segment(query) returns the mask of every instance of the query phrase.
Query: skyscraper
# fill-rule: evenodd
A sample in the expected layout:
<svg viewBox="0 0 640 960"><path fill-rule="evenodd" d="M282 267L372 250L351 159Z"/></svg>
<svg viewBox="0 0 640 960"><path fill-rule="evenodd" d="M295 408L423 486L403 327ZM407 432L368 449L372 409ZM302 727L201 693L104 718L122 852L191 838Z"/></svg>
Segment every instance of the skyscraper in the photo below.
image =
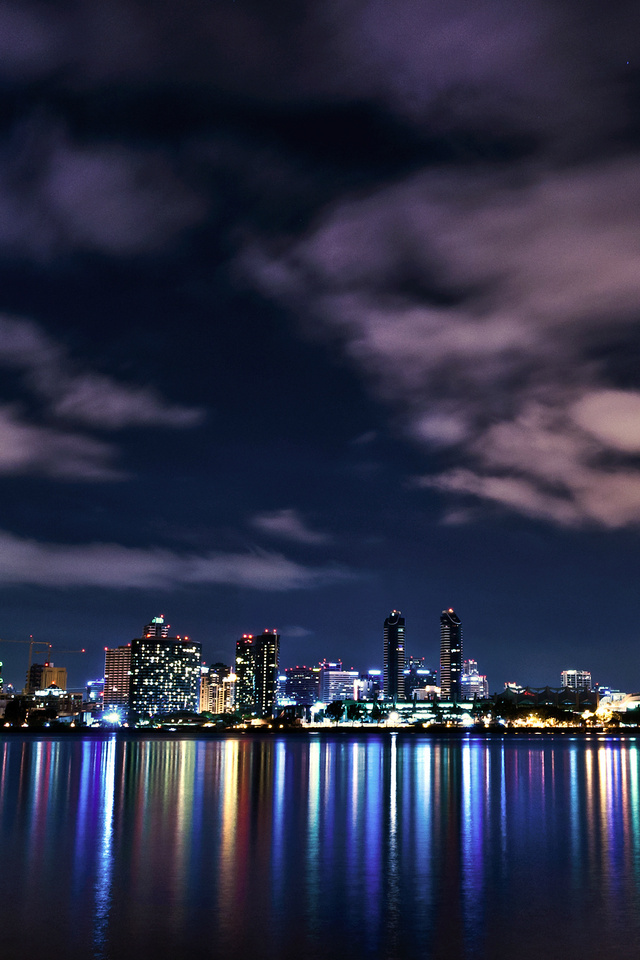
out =
<svg viewBox="0 0 640 960"><path fill-rule="evenodd" d="M131 644L105 649L104 688L103 707L106 712L116 711L126 715L128 709L129 701L131 658Z"/></svg>
<svg viewBox="0 0 640 960"><path fill-rule="evenodd" d="M318 702L321 673L321 667L296 666L291 668L286 668L284 672L286 677L285 686L285 696L299 705L311 705Z"/></svg>
<svg viewBox="0 0 640 960"><path fill-rule="evenodd" d="M188 638L168 637L169 625L164 624L164 617L158 617L143 629L143 637L134 639L131 646L131 669L129 706L133 715L151 716L184 710L198 712L199 694L201 644L192 642Z"/></svg>
<svg viewBox="0 0 640 960"><path fill-rule="evenodd" d="M590 671L574 669L568 669L561 672L561 682L563 687L567 687L573 690L590 690L592 686L592 680Z"/></svg>
<svg viewBox="0 0 640 960"><path fill-rule="evenodd" d="M488 683L486 675L480 675L478 671L477 661L472 659L468 660L464 660L461 681L462 699L467 700L472 700L477 697L484 698L488 698Z"/></svg>
<svg viewBox="0 0 640 960"><path fill-rule="evenodd" d="M357 691L358 671L352 670L345 670L341 660L333 662L326 659L319 664L320 674L319 692L321 701L327 704L337 700L351 700L356 699Z"/></svg>
<svg viewBox="0 0 640 960"><path fill-rule="evenodd" d="M442 700L462 701L462 688L461 684L462 668L462 633L461 622L452 607L443 611L440 618L441 632L440 681Z"/></svg>
<svg viewBox="0 0 640 960"><path fill-rule="evenodd" d="M404 642L405 620L401 615L400 611L393 610L384 622L384 678L383 683L384 697L394 703L405 698L404 675L405 656L404 651Z"/></svg>
<svg viewBox="0 0 640 960"><path fill-rule="evenodd" d="M274 717L277 697L279 646L280 637L275 631L265 631L260 635L246 634L236 642L236 708L242 712L261 718Z"/></svg>

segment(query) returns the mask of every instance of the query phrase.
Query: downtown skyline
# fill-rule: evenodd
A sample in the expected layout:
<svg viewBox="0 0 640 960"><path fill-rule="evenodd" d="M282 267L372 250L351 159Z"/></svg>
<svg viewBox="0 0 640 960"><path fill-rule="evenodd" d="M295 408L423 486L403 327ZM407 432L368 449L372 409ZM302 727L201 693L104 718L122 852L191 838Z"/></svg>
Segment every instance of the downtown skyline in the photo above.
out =
<svg viewBox="0 0 640 960"><path fill-rule="evenodd" d="M507 3L327 2L194 1L88 0L82 4L0 0L3 101L0 173L0 610L0 639L50 641L53 651L86 648L84 656L63 656L72 688L101 673L103 649L129 643L149 611L165 612L174 629L201 644L208 662L232 662L238 636L278 628L283 665L339 658L362 669L382 665L382 619L394 608L406 615L406 652L439 666L439 612L452 606L463 620L465 648L498 690L506 679L543 686L569 667L589 669L595 682L640 689L640 601L634 576L640 544L639 221L640 12L630 0L606 9L574 1ZM0 643L5 678L22 683L26 646Z"/></svg>

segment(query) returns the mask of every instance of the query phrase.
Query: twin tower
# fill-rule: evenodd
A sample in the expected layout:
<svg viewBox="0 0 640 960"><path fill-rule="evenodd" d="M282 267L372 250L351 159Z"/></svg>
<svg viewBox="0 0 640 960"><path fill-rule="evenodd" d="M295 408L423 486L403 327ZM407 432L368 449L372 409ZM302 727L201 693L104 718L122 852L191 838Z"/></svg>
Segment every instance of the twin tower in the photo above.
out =
<svg viewBox="0 0 640 960"><path fill-rule="evenodd" d="M461 622L452 607L443 611L440 618L441 632L440 675L440 699L456 702L462 700L462 631ZM384 698L393 702L406 700L404 677L405 665L405 619L398 610L392 610L384 622Z"/></svg>

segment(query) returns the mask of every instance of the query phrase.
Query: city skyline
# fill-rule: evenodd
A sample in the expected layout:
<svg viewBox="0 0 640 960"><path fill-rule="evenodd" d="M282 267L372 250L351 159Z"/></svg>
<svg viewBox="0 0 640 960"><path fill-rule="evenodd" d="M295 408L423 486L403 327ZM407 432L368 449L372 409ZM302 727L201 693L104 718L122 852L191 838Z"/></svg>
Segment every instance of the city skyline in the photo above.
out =
<svg viewBox="0 0 640 960"><path fill-rule="evenodd" d="M238 657L243 662L245 652L249 653L246 680L241 677L239 687L241 701L250 702L254 697L259 660L272 661L269 702L274 703L278 676L289 672L297 676L296 684L302 682L302 672L316 672L316 682L322 700L322 673L329 668L348 678L348 685L352 688L356 680L375 675L379 680L381 696L390 701L412 699L405 696L409 674L417 669L423 676L421 683L415 678L411 685L435 684L441 688L444 683L443 699L473 699L474 694L483 695L498 693L509 687L554 688L563 687L589 689L593 687L616 688L611 682L594 680L590 670L564 665L542 683L535 683L524 677L497 680L479 672L477 658L464 658L461 620L451 607L440 614L439 660L427 658L411 648L405 649L405 620L400 611L394 609L384 620L381 647L368 658L369 666L350 664L348 670L339 656L333 663L325 657L314 663L299 665L283 661L280 655L280 636L277 630L264 630L261 635L244 634L236 640L235 653L228 663L213 662L199 643L203 676L214 671L216 684L222 681L217 672L222 668L228 673L238 669ZM114 648L104 647L104 708L120 711L129 703L128 672L131 666L131 646L141 641L135 640ZM170 627L163 616L156 616L143 628L143 638L168 638ZM273 639L276 647L267 644L264 657L256 655L252 647ZM37 662L30 665L30 676L40 677L45 667ZM85 689L91 681L86 678L79 686L69 685L70 689ZM395 667L398 682L391 687L389 680ZM178 635L177 640L184 643L190 637ZM5 686L12 683L12 678L4 677ZM67 667L60 668L66 679ZM632 693L632 687L626 683L627 690ZM264 688L257 699L263 699Z"/></svg>
<svg viewBox="0 0 640 960"><path fill-rule="evenodd" d="M143 610L164 610L217 661L232 662L237 636L278 624L283 663L340 658L368 669L385 612L400 608L411 625L406 647L437 664L437 611L451 606L462 613L467 646L494 684L513 679L542 685L570 664L588 666L594 681L640 688L640 659L635 659L640 609L634 574L640 542L639 223L640 203L640 10L628 0L614 3L615 13L576 0L431 4L233 0L158 5L145 0L88 0L82 5L2 0L3 149L0 182L0 561L1 639L50 641L54 650L88 649L65 660L71 687L100 672L102 649L128 642ZM23 683L23 647L0 644L5 677Z"/></svg>

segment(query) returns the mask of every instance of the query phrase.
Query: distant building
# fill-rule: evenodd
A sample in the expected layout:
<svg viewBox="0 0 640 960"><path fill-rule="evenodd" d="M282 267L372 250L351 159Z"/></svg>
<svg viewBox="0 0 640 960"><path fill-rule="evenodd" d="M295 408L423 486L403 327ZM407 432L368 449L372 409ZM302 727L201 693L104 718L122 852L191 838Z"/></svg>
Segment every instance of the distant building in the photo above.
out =
<svg viewBox="0 0 640 960"><path fill-rule="evenodd" d="M245 634L236 644L236 663L235 667L236 683L235 690L236 708L242 712L261 718L274 717L277 701L279 646L280 638L276 630L266 631L259 635Z"/></svg>
<svg viewBox="0 0 640 960"><path fill-rule="evenodd" d="M376 701L382 699L383 685L383 671L379 669L372 669L364 673L360 673L357 682L357 687L358 699L364 701Z"/></svg>
<svg viewBox="0 0 640 960"><path fill-rule="evenodd" d="M129 704L132 714L148 717L181 711L198 712L201 651L201 645L186 638L168 638L169 626L164 624L164 617L157 617L144 628L143 637L134 639L131 646L131 669Z"/></svg>
<svg viewBox="0 0 640 960"><path fill-rule="evenodd" d="M321 667L297 666L285 669L284 674L286 678L284 696L288 702L292 702L296 705L311 705L319 700Z"/></svg>
<svg viewBox="0 0 640 960"><path fill-rule="evenodd" d="M45 664L31 664L27 676L26 693L33 694L37 690L42 690L54 685L61 690L66 690L67 686L67 672L66 668L57 667L51 662L47 661Z"/></svg>
<svg viewBox="0 0 640 960"><path fill-rule="evenodd" d="M213 706L212 685L209 676L209 669L205 666L201 666L201 671L199 693L199 702L198 713L208 712L213 713Z"/></svg>
<svg viewBox="0 0 640 960"><path fill-rule="evenodd" d="M424 657L420 658L411 656L407 659L404 671L404 680L406 701L429 699L434 698L437 687L437 676L435 671L426 667Z"/></svg>
<svg viewBox="0 0 640 960"><path fill-rule="evenodd" d="M567 687L573 690L591 690L592 686L591 674L589 671L573 669L568 669L561 672L561 683L563 687Z"/></svg>
<svg viewBox="0 0 640 960"><path fill-rule="evenodd" d="M211 664L206 673L206 680L209 691L209 706L205 708L210 712L217 714L230 713L233 709L235 686L235 674L231 672L231 667L221 662ZM203 674L203 683L205 678Z"/></svg>
<svg viewBox="0 0 640 960"><path fill-rule="evenodd" d="M105 648L104 689L103 705L105 712L118 712L124 715L128 710L129 702L131 660L131 643L114 648Z"/></svg>
<svg viewBox="0 0 640 960"><path fill-rule="evenodd" d="M38 689L42 689L42 681L45 664L32 663L29 667L26 677L25 694L33 694Z"/></svg>
<svg viewBox="0 0 640 960"><path fill-rule="evenodd" d="M104 679L97 679L87 682L85 702L102 705L104 693Z"/></svg>
<svg viewBox="0 0 640 960"><path fill-rule="evenodd" d="M487 676L479 674L476 660L465 660L463 664L463 671L461 679L462 700L472 700L476 698L486 699L489 694Z"/></svg>
<svg viewBox="0 0 640 960"><path fill-rule="evenodd" d="M462 629L460 620L451 607L442 612L440 619L441 627L440 682L442 699L457 702L463 700L463 694L461 681L462 673Z"/></svg>
<svg viewBox="0 0 640 960"><path fill-rule="evenodd" d="M325 660L320 663L321 678L320 683L320 700L324 703L329 703L338 700L355 700L357 696L358 671L352 670L344 670L341 661L332 662Z"/></svg>
<svg viewBox="0 0 640 960"><path fill-rule="evenodd" d="M390 700L394 703L405 698L404 672L405 664L405 654L404 650L405 638L405 620L399 611L393 610L384 622L383 645L383 655L384 675L383 684L384 698Z"/></svg>

